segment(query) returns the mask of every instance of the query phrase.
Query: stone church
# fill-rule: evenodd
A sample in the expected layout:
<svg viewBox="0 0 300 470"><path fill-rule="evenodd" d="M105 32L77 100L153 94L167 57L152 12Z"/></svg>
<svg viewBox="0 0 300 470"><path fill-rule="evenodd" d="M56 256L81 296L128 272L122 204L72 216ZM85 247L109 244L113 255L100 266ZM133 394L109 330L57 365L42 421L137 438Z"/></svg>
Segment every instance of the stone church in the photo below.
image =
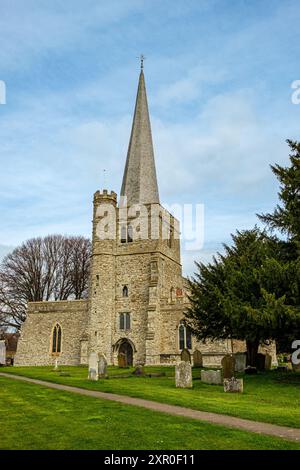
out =
<svg viewBox="0 0 300 470"><path fill-rule="evenodd" d="M22 327L14 365L52 365L57 358L59 364L70 365L87 364L89 354L94 351L105 355L110 365L171 364L179 360L183 351L190 354L192 362L201 353L203 366L219 365L223 356L231 351L232 345L226 341L202 344L197 341L183 323L185 309L188 305L185 282L183 277L180 256L179 222L160 205L143 66L140 73L132 128L119 201L115 192L104 190L95 192L94 197L91 274L88 300L44 302L29 303L27 318ZM153 208L158 220L156 236L142 236L136 223L136 214L146 227L151 224ZM110 228L109 235L99 236L99 228L108 213L114 215L115 219ZM246 350L242 342L235 342L235 352ZM163 236L163 223L165 219L168 236ZM128 214L124 219L124 211Z"/></svg>

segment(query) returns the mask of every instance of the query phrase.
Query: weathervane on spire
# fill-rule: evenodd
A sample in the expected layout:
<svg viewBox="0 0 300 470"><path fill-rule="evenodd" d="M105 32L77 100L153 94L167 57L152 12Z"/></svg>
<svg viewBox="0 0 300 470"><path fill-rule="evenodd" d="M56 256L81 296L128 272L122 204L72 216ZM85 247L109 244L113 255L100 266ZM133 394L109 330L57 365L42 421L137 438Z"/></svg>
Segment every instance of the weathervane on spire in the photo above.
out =
<svg viewBox="0 0 300 470"><path fill-rule="evenodd" d="M140 55L141 67L141 71L143 71L144 67L144 60L147 58L142 54Z"/></svg>

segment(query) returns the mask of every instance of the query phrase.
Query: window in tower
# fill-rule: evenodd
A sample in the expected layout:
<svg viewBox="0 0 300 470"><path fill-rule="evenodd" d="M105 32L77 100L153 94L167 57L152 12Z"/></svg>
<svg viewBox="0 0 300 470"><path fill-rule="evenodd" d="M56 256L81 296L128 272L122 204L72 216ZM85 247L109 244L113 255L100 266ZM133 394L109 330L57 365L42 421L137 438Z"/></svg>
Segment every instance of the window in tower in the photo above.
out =
<svg viewBox="0 0 300 470"><path fill-rule="evenodd" d="M124 285L122 291L123 298L124 297L128 297L128 293L129 293L127 285Z"/></svg>
<svg viewBox="0 0 300 470"><path fill-rule="evenodd" d="M172 248L173 242L173 230L170 226L170 228L168 236L167 245L168 243L169 248Z"/></svg>
<svg viewBox="0 0 300 470"><path fill-rule="evenodd" d="M133 240L133 229L131 225L128 225L127 238L128 243L132 242Z"/></svg>
<svg viewBox="0 0 300 470"><path fill-rule="evenodd" d="M127 241L127 231L126 226L123 225L121 228L121 243L126 243Z"/></svg>
<svg viewBox="0 0 300 470"><path fill-rule="evenodd" d="M131 324L131 322L130 313L120 313L119 316L119 326L120 330L130 330Z"/></svg>

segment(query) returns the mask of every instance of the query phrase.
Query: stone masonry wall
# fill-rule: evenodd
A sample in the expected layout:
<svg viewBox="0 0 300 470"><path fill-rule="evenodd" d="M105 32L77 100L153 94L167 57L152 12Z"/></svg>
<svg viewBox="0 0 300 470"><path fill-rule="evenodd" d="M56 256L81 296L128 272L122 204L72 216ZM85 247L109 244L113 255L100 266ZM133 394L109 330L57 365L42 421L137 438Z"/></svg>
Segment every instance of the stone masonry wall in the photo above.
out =
<svg viewBox="0 0 300 470"><path fill-rule="evenodd" d="M80 364L81 339L85 333L87 322L87 310L88 302L84 300L74 301L42 302L29 303L27 318L22 327L14 364L18 366L25 366L52 365L57 357L59 363L66 365L76 365ZM62 342L61 353L56 357L51 352L53 327L58 323L61 327L62 331Z"/></svg>

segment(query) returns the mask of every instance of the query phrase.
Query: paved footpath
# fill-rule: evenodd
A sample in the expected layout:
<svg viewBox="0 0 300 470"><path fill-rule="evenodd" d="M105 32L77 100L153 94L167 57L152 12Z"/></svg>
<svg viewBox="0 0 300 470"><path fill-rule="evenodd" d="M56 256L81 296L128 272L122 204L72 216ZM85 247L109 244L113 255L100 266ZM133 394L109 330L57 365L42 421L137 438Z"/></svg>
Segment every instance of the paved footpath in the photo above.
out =
<svg viewBox="0 0 300 470"><path fill-rule="evenodd" d="M54 389L75 393L86 396L108 400L130 405L141 407L155 411L188 418L209 422L215 424L226 426L256 433L270 435L294 441L300 441L300 429L276 425L255 421L209 412L200 411L178 406L160 403L148 400L121 395L103 392L84 389L71 386L54 383L11 374L0 373L1 377L10 378L39 385Z"/></svg>

